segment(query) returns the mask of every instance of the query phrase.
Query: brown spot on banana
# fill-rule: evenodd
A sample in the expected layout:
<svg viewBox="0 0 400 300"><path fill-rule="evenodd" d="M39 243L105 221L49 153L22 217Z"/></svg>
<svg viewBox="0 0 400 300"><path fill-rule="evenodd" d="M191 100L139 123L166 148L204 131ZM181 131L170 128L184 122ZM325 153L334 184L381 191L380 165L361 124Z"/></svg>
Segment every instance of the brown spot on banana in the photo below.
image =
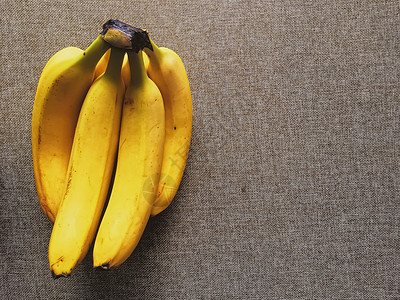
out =
<svg viewBox="0 0 400 300"><path fill-rule="evenodd" d="M41 143L41 126L39 126L38 129L38 145L42 144Z"/></svg>

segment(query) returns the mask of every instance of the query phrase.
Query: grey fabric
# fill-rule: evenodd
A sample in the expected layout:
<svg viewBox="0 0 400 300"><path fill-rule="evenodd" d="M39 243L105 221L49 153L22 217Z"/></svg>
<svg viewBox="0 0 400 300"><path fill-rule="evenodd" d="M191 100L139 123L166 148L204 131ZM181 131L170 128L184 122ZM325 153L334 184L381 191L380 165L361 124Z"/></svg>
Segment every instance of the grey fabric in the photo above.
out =
<svg viewBox="0 0 400 300"><path fill-rule="evenodd" d="M400 111L399 103L400 38L399 1L393 1L138 1L31 1L3 1L1 53L0 149L1 229L1 298L6 299L278 299L400 299L399 289ZM67 46L87 47L100 31L102 25L108 18L116 18L147 29L156 43L174 49L185 62L193 94L194 116L192 144L183 181L172 205L161 214L151 219L134 254L118 270L103 272L92 269L90 252L69 279L52 280L48 267L47 248L52 226L42 213L38 203L33 177L30 143L30 121L36 86L44 64L55 52Z"/></svg>

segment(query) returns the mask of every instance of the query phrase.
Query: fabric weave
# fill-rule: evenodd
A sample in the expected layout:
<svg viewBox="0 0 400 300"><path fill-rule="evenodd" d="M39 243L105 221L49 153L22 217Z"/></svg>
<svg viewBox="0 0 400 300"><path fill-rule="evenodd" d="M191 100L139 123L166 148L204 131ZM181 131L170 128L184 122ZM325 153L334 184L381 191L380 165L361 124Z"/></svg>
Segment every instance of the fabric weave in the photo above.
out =
<svg viewBox="0 0 400 300"><path fill-rule="evenodd" d="M400 39L400 6L398 1L200 1L51 1L7 1L3 2L0 80L2 84L0 105L0 175L1 233L0 290L2 299L400 299L399 279L400 122ZM30 121L36 86L45 63L57 51L68 46L87 47L101 31L101 25L111 17L147 29L155 43L177 51L186 65L192 91L194 116L192 143L187 166L180 188L171 206L158 216L151 218L143 236L132 256L118 269L108 272L93 271L91 251L69 279L52 280L48 267L47 248L52 226L42 213L38 203L33 177L30 142Z"/></svg>

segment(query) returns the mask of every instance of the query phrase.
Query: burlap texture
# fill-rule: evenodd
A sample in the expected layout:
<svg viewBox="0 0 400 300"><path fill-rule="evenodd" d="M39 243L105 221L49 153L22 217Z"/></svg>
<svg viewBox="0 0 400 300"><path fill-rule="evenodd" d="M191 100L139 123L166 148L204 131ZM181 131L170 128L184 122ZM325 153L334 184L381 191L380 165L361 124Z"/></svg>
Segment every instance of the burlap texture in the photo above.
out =
<svg viewBox="0 0 400 300"><path fill-rule="evenodd" d="M400 115L400 56L400 6L398 1L159 1L32 1L3 1L1 52L0 148L1 232L0 290L2 299L365 299L400 299L399 285ZM165 212L151 219L134 254L120 268L110 272L92 270L90 253L69 279L52 280L48 267L47 248L52 226L42 213L38 203L33 177L30 142L30 121L36 86L45 63L55 52L67 46L87 47L100 31L103 23L110 18L116 18L147 29L156 43L174 49L185 62L192 90L194 115L192 144L183 181L173 203Z"/></svg>

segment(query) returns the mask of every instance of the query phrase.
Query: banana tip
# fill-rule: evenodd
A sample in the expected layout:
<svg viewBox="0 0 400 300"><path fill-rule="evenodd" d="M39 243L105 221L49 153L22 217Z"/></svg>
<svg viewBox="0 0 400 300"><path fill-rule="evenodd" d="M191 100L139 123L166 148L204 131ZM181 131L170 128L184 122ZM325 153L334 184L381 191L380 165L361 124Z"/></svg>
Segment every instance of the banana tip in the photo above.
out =
<svg viewBox="0 0 400 300"><path fill-rule="evenodd" d="M51 274L53 279L57 279L61 277L68 278L66 277L70 277L70 274L64 273L58 274L54 274L56 273L52 270L51 269Z"/></svg>

